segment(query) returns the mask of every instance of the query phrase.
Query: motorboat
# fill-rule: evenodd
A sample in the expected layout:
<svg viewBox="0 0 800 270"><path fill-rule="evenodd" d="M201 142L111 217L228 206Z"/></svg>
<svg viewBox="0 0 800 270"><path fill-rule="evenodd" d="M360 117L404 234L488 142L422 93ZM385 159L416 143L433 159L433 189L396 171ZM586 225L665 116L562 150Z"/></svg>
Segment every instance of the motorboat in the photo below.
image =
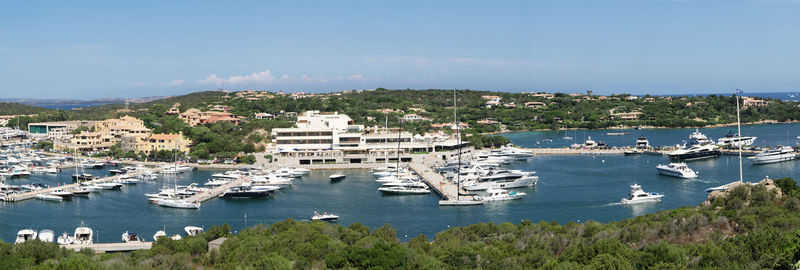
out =
<svg viewBox="0 0 800 270"><path fill-rule="evenodd" d="M638 137L635 144L635 148L640 149L646 149L650 147L648 139L644 136L639 136L641 137Z"/></svg>
<svg viewBox="0 0 800 270"><path fill-rule="evenodd" d="M24 229L19 231L18 232L17 237L15 243L15 244L19 244L36 239L37 237L37 233L35 230L31 229Z"/></svg>
<svg viewBox="0 0 800 270"><path fill-rule="evenodd" d="M233 180L240 178L247 175L247 173L240 171L227 171L223 173L220 173L212 174L212 178L218 179L222 179Z"/></svg>
<svg viewBox="0 0 800 270"><path fill-rule="evenodd" d="M483 201L499 201L512 200L521 199L528 194L522 192L518 192L510 191L503 189L487 189L488 196L483 196Z"/></svg>
<svg viewBox="0 0 800 270"><path fill-rule="evenodd" d="M211 179L204 183L204 186L221 186L226 184L230 182L231 180L220 178L216 179Z"/></svg>
<svg viewBox="0 0 800 270"><path fill-rule="evenodd" d="M39 194L34 197L37 199L47 201L63 201L64 199L63 197L44 193L43 194Z"/></svg>
<svg viewBox="0 0 800 270"><path fill-rule="evenodd" d="M77 174L73 174L72 177L73 181L89 180L93 180L94 178L95 177L91 174L85 173L75 173Z"/></svg>
<svg viewBox="0 0 800 270"><path fill-rule="evenodd" d="M752 136L740 136L739 134L732 132L728 132L725 136L719 139L718 140L717 144L723 146L743 146L752 145L758 137Z"/></svg>
<svg viewBox="0 0 800 270"><path fill-rule="evenodd" d="M169 237L164 230L160 230L156 232L153 237L154 241L157 241L159 237ZM174 235L169 236L172 240L179 240L183 238L181 236L177 234L172 234Z"/></svg>
<svg viewBox="0 0 800 270"><path fill-rule="evenodd" d="M656 167L659 173L668 176L676 177L681 178L697 178L697 173L690 168L684 163L670 163L667 165L658 164Z"/></svg>
<svg viewBox="0 0 800 270"><path fill-rule="evenodd" d="M588 138L584 143L583 147L588 148L594 148L598 146L597 142L591 139L591 136L588 136Z"/></svg>
<svg viewBox="0 0 800 270"><path fill-rule="evenodd" d="M123 168L121 169L111 169L107 171L113 175L119 174L123 174L127 173L127 170Z"/></svg>
<svg viewBox="0 0 800 270"><path fill-rule="evenodd" d="M39 231L38 235L38 239L43 242L54 242L54 233L53 231L48 229L44 229L44 230Z"/></svg>
<svg viewBox="0 0 800 270"><path fill-rule="evenodd" d="M74 243L74 237L70 235L66 232L65 231L62 235L57 238L56 242L60 245L69 245Z"/></svg>
<svg viewBox="0 0 800 270"><path fill-rule="evenodd" d="M635 184L630 186L631 188L628 198L624 198L619 202L622 204L633 204L642 203L659 202L664 195L657 193L648 193L642 190L641 185Z"/></svg>
<svg viewBox="0 0 800 270"><path fill-rule="evenodd" d="M520 148L516 147L511 144L506 144L508 145L501 146L500 150L502 154L509 155L518 159L519 160L523 160L528 158L534 156L534 152L530 150Z"/></svg>
<svg viewBox="0 0 800 270"><path fill-rule="evenodd" d="M81 226L75 229L73 239L74 239L73 243L77 245L92 245L93 243L93 231L91 228L87 227L82 223Z"/></svg>
<svg viewBox="0 0 800 270"><path fill-rule="evenodd" d="M378 190L384 193L395 194L428 194L432 192L427 188L421 188L406 186L391 186L389 187L379 187Z"/></svg>
<svg viewBox="0 0 800 270"><path fill-rule="evenodd" d="M275 171L276 174L287 175L292 178L298 178L308 174L308 172L304 170L299 170L295 168L283 167Z"/></svg>
<svg viewBox="0 0 800 270"><path fill-rule="evenodd" d="M126 243L139 242L143 242L143 240L136 234L138 233L134 233L127 231L126 232L122 234L122 241Z"/></svg>
<svg viewBox="0 0 800 270"><path fill-rule="evenodd" d="M313 216L309 219L316 222L316 220L323 221L334 222L338 220L339 216L332 213L323 212L322 214L319 213L315 211Z"/></svg>
<svg viewBox="0 0 800 270"><path fill-rule="evenodd" d="M127 184L129 185L133 184L137 184L142 181L141 180L133 176L127 175L123 176L121 176L116 182L123 184Z"/></svg>
<svg viewBox="0 0 800 270"><path fill-rule="evenodd" d="M381 187L404 186L416 188L428 188L428 186L424 183L419 181L407 180L404 180L400 181L386 182L381 185Z"/></svg>
<svg viewBox="0 0 800 270"><path fill-rule="evenodd" d="M112 182L106 182L104 183L98 183L94 184L105 190L120 190L123 185L124 184Z"/></svg>
<svg viewBox="0 0 800 270"><path fill-rule="evenodd" d="M630 149L623 152L624 155L638 155L644 153L644 151L640 149L636 148L632 149Z"/></svg>
<svg viewBox="0 0 800 270"><path fill-rule="evenodd" d="M76 196L86 196L93 192L95 192L95 190L87 187L81 186L77 188L70 191L71 192Z"/></svg>
<svg viewBox="0 0 800 270"><path fill-rule="evenodd" d="M265 198L269 196L274 190L265 189L261 188L253 188L248 185L242 185L240 186L232 187L221 195L222 198L230 199L259 198Z"/></svg>
<svg viewBox="0 0 800 270"><path fill-rule="evenodd" d="M792 147L786 146L780 146L765 151L756 155L757 156L747 157L751 160L753 165L774 163L793 160L797 158L797 154Z"/></svg>
<svg viewBox="0 0 800 270"><path fill-rule="evenodd" d="M106 163L100 162L95 162L84 160L84 161L82 164L83 168L90 169L101 169L105 167Z"/></svg>
<svg viewBox="0 0 800 270"><path fill-rule="evenodd" d="M174 208L189 209L199 209L202 203L198 202L191 202L185 199L164 199L158 201L158 205L164 207Z"/></svg>
<svg viewBox="0 0 800 270"><path fill-rule="evenodd" d="M204 233L204 229L202 227L192 226L186 226L184 229L188 236L193 236Z"/></svg>
<svg viewBox="0 0 800 270"><path fill-rule="evenodd" d="M346 176L347 175L337 173L329 176L330 181L338 181L343 180Z"/></svg>
<svg viewBox="0 0 800 270"><path fill-rule="evenodd" d="M49 195L59 196L65 199L69 199L73 197L74 193L72 192L61 189L55 189L49 193L51 194Z"/></svg>
<svg viewBox="0 0 800 270"><path fill-rule="evenodd" d="M668 156L673 160L694 160L719 157L722 154L717 145L707 143L705 144L700 144L694 145L687 149L679 149L669 153Z"/></svg>

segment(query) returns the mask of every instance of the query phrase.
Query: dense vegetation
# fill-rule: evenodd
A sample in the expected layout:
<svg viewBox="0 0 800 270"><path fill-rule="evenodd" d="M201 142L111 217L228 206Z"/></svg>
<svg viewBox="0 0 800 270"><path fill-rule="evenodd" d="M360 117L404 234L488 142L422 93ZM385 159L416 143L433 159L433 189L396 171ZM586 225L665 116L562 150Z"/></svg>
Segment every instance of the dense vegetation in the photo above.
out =
<svg viewBox="0 0 800 270"><path fill-rule="evenodd" d="M356 222L346 227L319 222L310 223L291 220L248 228L233 236L227 226L214 227L205 234L176 241L161 239L149 250L123 254L92 255L90 251L74 252L59 250L56 245L34 242L18 245L0 244L0 269L40 268L45 269L169 269L192 268L223 269L309 269L336 268L359 269L599 269L677 269L696 268L719 269L795 269L800 260L800 188L794 180L786 178L774 181L780 189L757 186L742 185L698 207L685 207L606 224L595 222L559 224L546 221L496 224L483 223L449 229L436 235L432 242L421 234L405 242L398 241L396 231L388 225L372 230ZM229 237L218 250L207 251L207 242L222 236Z"/></svg>
<svg viewBox="0 0 800 270"><path fill-rule="evenodd" d="M23 115L39 113L40 112L49 111L49 109L16 103L0 102L0 115L12 115L19 114ZM16 121L12 124L16 125Z"/></svg>

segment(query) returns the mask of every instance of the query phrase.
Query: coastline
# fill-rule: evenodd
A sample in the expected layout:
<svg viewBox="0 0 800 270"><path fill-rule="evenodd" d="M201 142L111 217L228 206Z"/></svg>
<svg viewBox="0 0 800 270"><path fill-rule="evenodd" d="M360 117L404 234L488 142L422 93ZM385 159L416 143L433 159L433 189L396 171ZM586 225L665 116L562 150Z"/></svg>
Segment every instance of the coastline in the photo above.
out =
<svg viewBox="0 0 800 270"><path fill-rule="evenodd" d="M612 127L596 129L584 128L560 128L555 130L553 129L529 129L511 130L492 132L479 133L482 135L494 135L506 133L529 132L554 131L563 131L586 130L621 130L634 129L634 126L614 126ZM736 123L728 123L724 124L718 124L698 126L677 127L659 126L641 126L641 129L683 129L706 128L715 128L736 126ZM774 124L787 124L800 123L800 120L782 121L784 122L773 120L761 120L761 121L741 123L742 126L749 125Z"/></svg>

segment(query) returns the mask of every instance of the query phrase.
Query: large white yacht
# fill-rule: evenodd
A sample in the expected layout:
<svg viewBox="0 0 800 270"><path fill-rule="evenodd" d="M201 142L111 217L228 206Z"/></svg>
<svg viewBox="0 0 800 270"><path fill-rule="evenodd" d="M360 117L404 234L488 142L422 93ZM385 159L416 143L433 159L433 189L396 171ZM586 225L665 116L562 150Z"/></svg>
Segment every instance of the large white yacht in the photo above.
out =
<svg viewBox="0 0 800 270"><path fill-rule="evenodd" d="M378 190L384 193L395 194L428 194L432 192L427 188L428 187L422 188L404 185L400 186L395 186L379 187Z"/></svg>
<svg viewBox="0 0 800 270"><path fill-rule="evenodd" d="M699 129L696 129L695 131L690 134L688 144L689 146L698 145L702 145L712 143L714 142L711 140L705 135L699 132Z"/></svg>
<svg viewBox="0 0 800 270"><path fill-rule="evenodd" d="M648 139L644 136L640 136L637 140L635 146L638 149L646 149L650 147Z"/></svg>
<svg viewBox="0 0 800 270"><path fill-rule="evenodd" d="M591 139L590 135L587 140L585 142L583 146L586 148L594 148L598 146L597 142Z"/></svg>
<svg viewBox="0 0 800 270"><path fill-rule="evenodd" d="M741 136L733 132L729 132L725 137L718 139L718 145L735 146L743 146L752 145L758 137L750 136Z"/></svg>
<svg viewBox="0 0 800 270"><path fill-rule="evenodd" d="M516 147L511 144L506 144L508 145L501 146L500 151L503 155L505 155L513 157L519 160L524 160L534 155L533 151Z"/></svg>
<svg viewBox="0 0 800 270"><path fill-rule="evenodd" d="M781 162L786 161L793 160L797 158L797 154L792 147L784 146L780 146L775 148L767 150L752 157L748 157L752 162L753 165L773 163Z"/></svg>
<svg viewBox="0 0 800 270"><path fill-rule="evenodd" d="M484 173L476 179L470 180L463 183L463 187L465 190L472 191L494 189L513 188L530 187L535 185L538 180L538 176L533 176L534 172L511 171L505 170L491 170Z"/></svg>
<svg viewBox="0 0 800 270"><path fill-rule="evenodd" d="M38 234L38 239L43 242L54 242L54 233L53 231L48 229L43 229L45 230L41 230Z"/></svg>
<svg viewBox="0 0 800 270"><path fill-rule="evenodd" d="M662 165L660 164L656 167L659 173L664 175L682 178L696 178L697 176L696 172L691 169L684 163L671 163L667 165Z"/></svg>
<svg viewBox="0 0 800 270"><path fill-rule="evenodd" d="M629 196L627 198L623 198L620 202L622 204L635 204L640 203L659 202L664 195L657 193L648 193L642 190L641 186L637 184L630 185L631 189Z"/></svg>
<svg viewBox="0 0 800 270"><path fill-rule="evenodd" d="M694 145L687 149L679 149L669 153L670 159L677 160L694 160L710 158L718 157L722 154L718 146L708 143L700 144Z"/></svg>
<svg viewBox="0 0 800 270"><path fill-rule="evenodd" d="M74 232L73 243L77 245L92 245L93 243L93 231L91 228L87 227L82 223L80 227L76 228Z"/></svg>

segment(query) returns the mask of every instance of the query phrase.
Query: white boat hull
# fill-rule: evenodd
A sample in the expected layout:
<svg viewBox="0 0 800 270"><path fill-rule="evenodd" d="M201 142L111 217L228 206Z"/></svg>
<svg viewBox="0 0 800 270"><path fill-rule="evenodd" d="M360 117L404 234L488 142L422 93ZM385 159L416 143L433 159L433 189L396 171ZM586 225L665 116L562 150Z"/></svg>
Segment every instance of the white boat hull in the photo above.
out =
<svg viewBox="0 0 800 270"><path fill-rule="evenodd" d="M797 155L793 153L788 153L790 154L771 155L773 156L763 157L751 157L752 164L756 165L765 164L775 163L794 160L797 158Z"/></svg>

